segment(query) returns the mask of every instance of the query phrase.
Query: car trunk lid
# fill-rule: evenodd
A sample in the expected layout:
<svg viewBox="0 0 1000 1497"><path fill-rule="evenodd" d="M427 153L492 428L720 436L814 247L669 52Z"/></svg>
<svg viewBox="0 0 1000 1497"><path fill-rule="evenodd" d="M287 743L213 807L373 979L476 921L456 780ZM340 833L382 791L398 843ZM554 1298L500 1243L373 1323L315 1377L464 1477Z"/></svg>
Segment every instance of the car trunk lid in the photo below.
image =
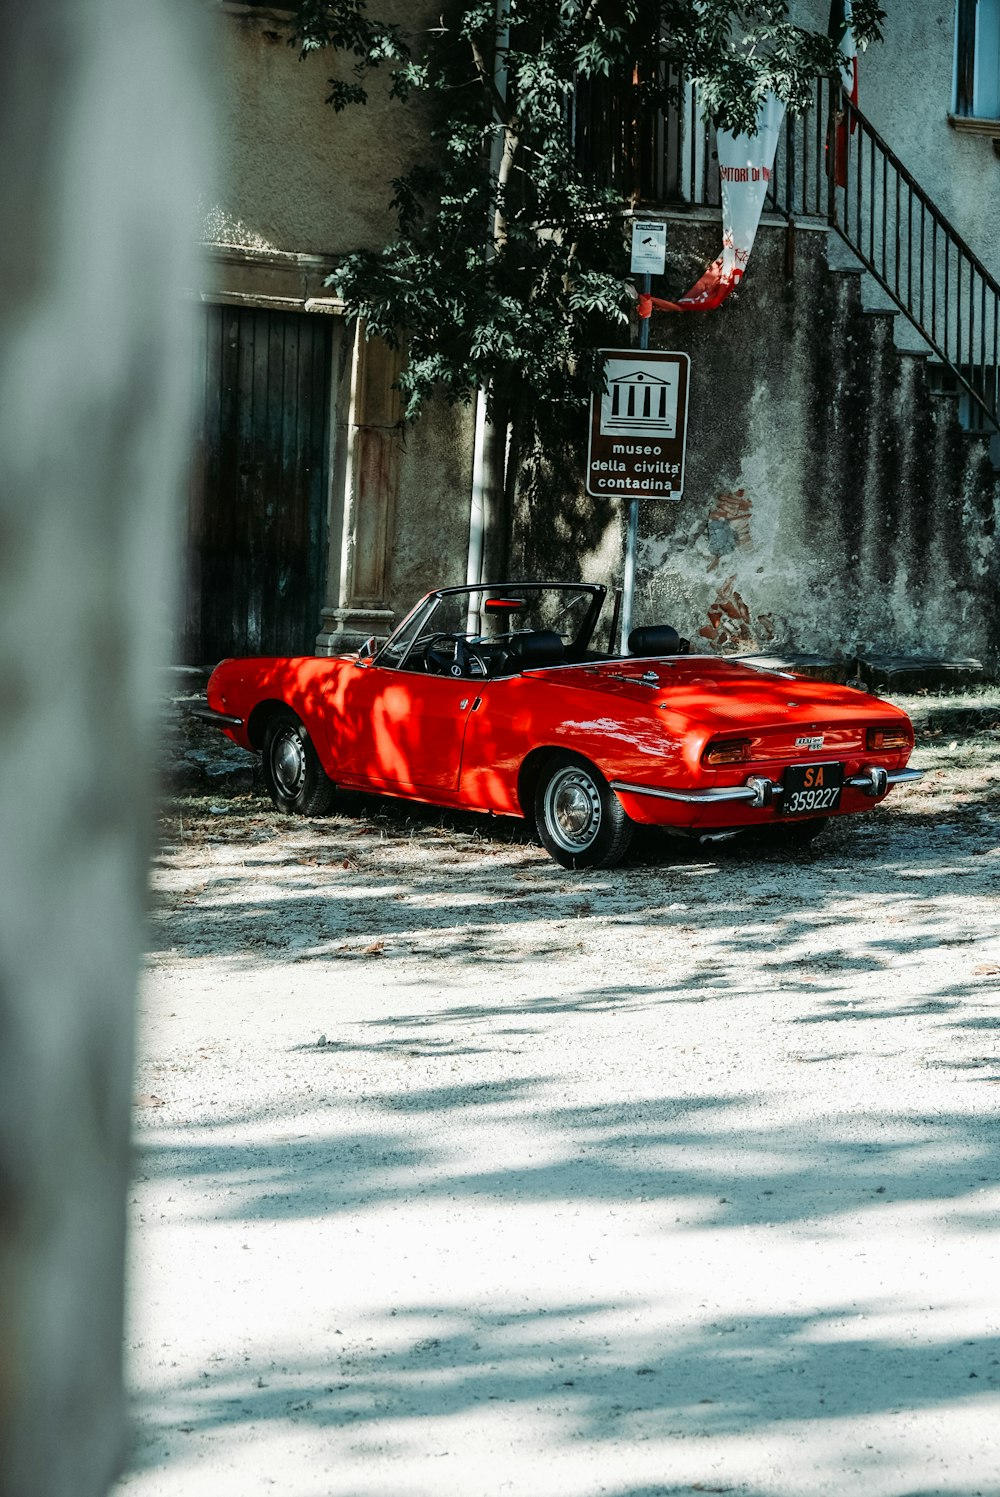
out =
<svg viewBox="0 0 1000 1497"><path fill-rule="evenodd" d="M679 656L662 659L612 660L538 671L554 684L597 692L657 713L667 730L680 731L697 724L711 738L750 738L752 760L793 760L818 754L838 759L863 750L865 729L872 724L906 722L905 714L888 703L857 689L711 656Z"/></svg>

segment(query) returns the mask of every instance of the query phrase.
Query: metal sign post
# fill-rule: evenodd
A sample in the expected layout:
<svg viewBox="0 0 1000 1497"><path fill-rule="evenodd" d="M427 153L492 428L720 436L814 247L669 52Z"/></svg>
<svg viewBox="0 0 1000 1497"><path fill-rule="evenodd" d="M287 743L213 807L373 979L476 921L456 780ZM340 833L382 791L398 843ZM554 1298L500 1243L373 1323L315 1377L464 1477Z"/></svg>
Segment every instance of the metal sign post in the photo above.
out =
<svg viewBox="0 0 1000 1497"><path fill-rule="evenodd" d="M621 624L621 638L623 649L631 630L632 624L639 523L639 498L633 497L629 501L624 567ZM649 343L650 317L639 318L639 350L648 350ZM651 294L651 273L644 273L641 278L641 291L647 295Z"/></svg>
<svg viewBox="0 0 1000 1497"><path fill-rule="evenodd" d="M646 295L651 294L651 278L653 273L662 274L665 268L666 242L666 223L661 221L636 219L632 224L631 273L641 275L641 291ZM639 498L632 495L629 502L624 566L621 623L621 639L623 646L631 630L632 622L639 525ZM649 345L650 317L639 318L639 349L645 351Z"/></svg>

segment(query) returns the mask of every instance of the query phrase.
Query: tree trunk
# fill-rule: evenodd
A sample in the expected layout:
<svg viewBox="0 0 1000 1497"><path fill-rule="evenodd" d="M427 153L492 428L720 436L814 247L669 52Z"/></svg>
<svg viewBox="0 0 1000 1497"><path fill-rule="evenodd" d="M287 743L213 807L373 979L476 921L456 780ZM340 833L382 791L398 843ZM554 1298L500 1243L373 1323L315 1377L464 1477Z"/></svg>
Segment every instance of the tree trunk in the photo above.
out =
<svg viewBox="0 0 1000 1497"><path fill-rule="evenodd" d="M121 1348L125 1194L127 1189L133 998L142 937L146 851L151 820L149 754L157 665L166 642L168 578L186 418L190 353L182 297L195 283L193 210L207 135L200 89L202 42L195 12L172 0L35 0L29 5L0 6L0 159L3 163L3 231L0 235L0 703L0 1155L0 1491L13 1497L99 1497L116 1473L122 1446Z"/></svg>

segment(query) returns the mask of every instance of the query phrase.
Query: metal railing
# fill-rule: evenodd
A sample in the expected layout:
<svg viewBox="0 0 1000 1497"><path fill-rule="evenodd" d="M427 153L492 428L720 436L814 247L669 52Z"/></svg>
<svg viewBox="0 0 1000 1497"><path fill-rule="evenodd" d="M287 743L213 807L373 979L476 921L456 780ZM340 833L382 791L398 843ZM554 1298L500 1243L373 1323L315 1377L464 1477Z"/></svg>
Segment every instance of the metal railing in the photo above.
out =
<svg viewBox="0 0 1000 1497"><path fill-rule="evenodd" d="M569 122L577 163L594 185L610 187L637 203L720 208L721 193L713 127L703 117L699 88L673 71L664 71L659 82L671 88L676 99L669 109L645 109L635 103L636 87L624 88L605 78L580 81L570 108ZM828 209L825 158L827 91L825 80L816 81L813 107L801 117L785 117L766 201L766 211L778 212L787 217L826 217Z"/></svg>
<svg viewBox="0 0 1000 1497"><path fill-rule="evenodd" d="M785 117L764 208L789 220L824 219L850 247L860 262L914 326L947 371L938 386L963 396L963 419L973 430L1000 431L1000 285L868 120L843 92L838 78L817 80L812 107L802 115ZM571 128L578 163L594 183L614 188L634 202L675 207L721 207L721 195L713 128L702 116L697 87L672 73L660 79L672 85L676 102L667 110L639 110L633 102L638 93L603 79L580 86L572 107Z"/></svg>
<svg viewBox="0 0 1000 1497"><path fill-rule="evenodd" d="M841 158L843 187L829 179L827 218L864 266L916 328L950 373L954 389L968 397L968 424L975 430L998 431L998 368L1000 364L1000 285L858 108L832 88L830 102L838 104L849 143Z"/></svg>

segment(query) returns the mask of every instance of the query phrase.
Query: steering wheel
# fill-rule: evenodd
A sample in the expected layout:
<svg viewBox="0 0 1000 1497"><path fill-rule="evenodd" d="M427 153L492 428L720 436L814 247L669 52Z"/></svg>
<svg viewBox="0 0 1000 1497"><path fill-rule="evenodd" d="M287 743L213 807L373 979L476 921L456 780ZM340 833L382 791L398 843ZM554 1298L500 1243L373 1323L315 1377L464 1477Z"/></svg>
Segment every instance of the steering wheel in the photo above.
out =
<svg viewBox="0 0 1000 1497"><path fill-rule="evenodd" d="M470 648L465 635L456 633L440 633L431 637L424 648L423 657L428 673L449 675L455 677L486 677L488 673L487 665L480 655ZM452 644L451 652L440 646Z"/></svg>

